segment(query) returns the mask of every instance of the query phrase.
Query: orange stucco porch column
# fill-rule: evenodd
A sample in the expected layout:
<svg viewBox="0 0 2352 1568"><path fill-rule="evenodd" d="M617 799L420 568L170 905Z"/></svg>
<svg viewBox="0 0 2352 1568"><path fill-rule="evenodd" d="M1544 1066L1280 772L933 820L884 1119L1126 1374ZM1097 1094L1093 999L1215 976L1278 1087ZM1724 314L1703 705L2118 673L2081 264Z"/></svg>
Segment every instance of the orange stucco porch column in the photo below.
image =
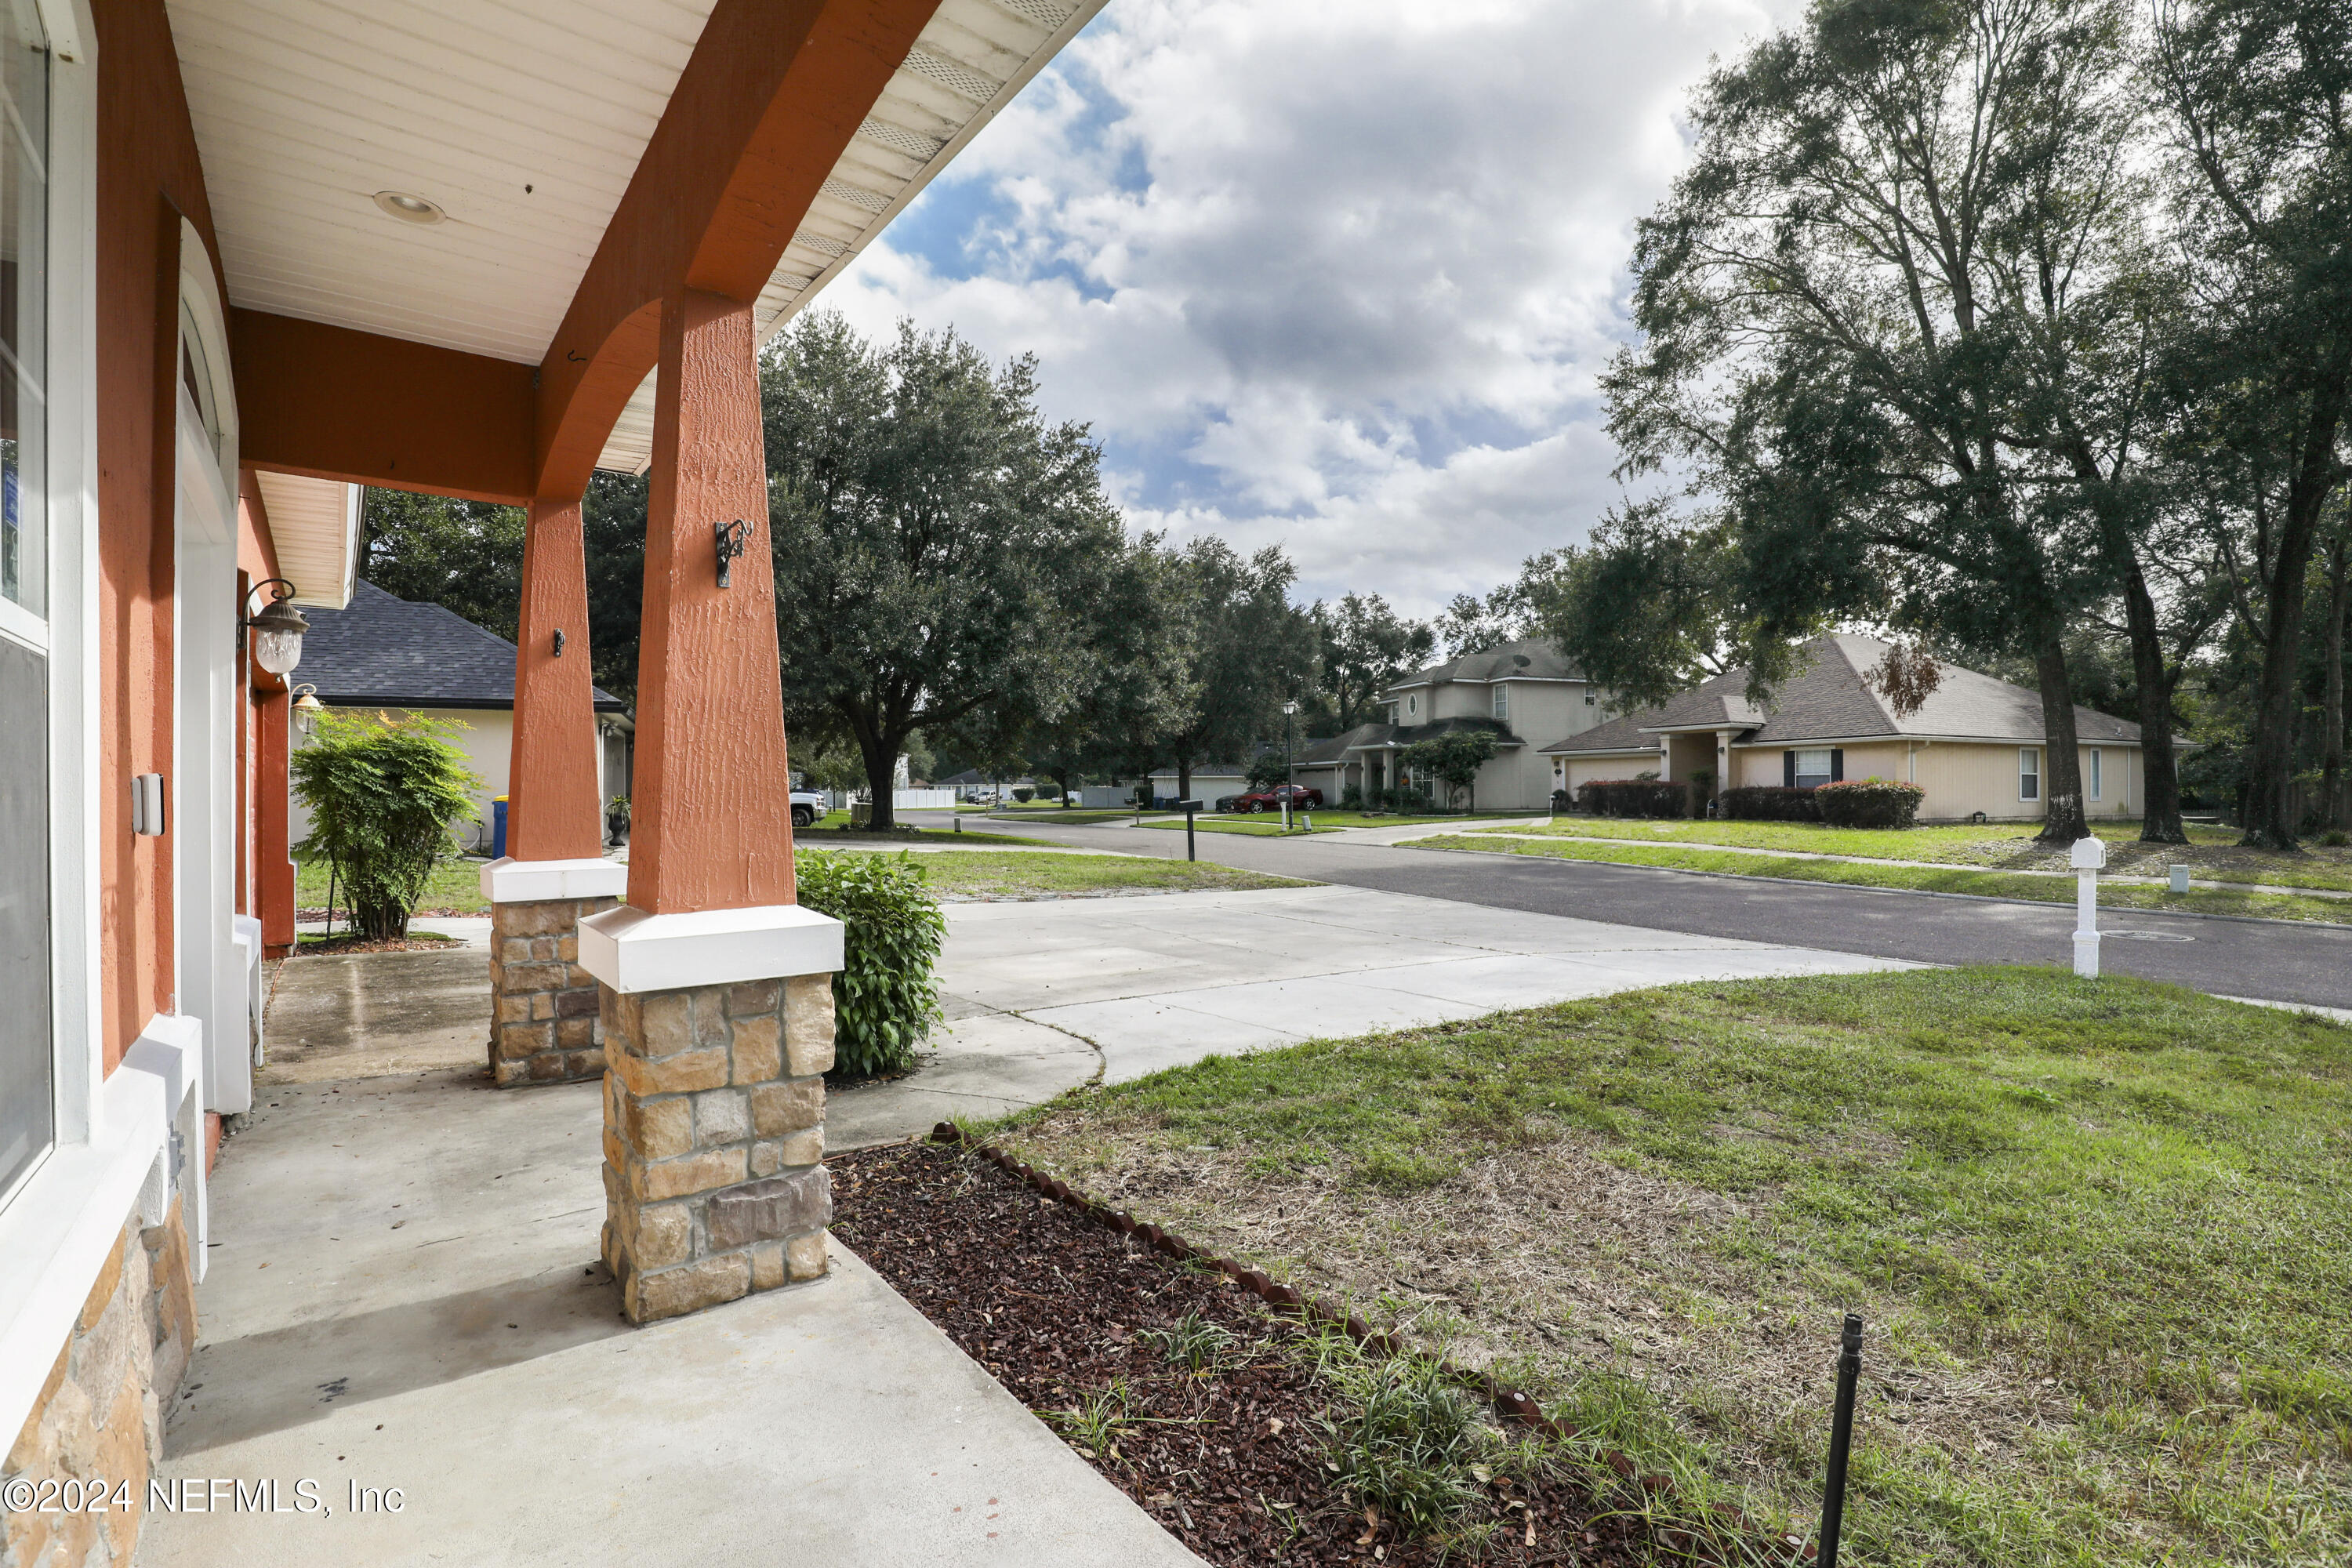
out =
<svg viewBox="0 0 2352 1568"><path fill-rule="evenodd" d="M601 983L606 1054L604 1253L634 1321L669 1316L824 1274L831 1199L823 1156L824 1073L833 1065L833 973L843 965L842 926L797 904L751 302L680 288L663 299L642 629L628 905L582 922L581 958Z"/></svg>
<svg viewBox="0 0 2352 1568"><path fill-rule="evenodd" d="M297 941L297 880L289 847L289 715L291 696L281 681L279 690L256 690L252 706L255 737L253 816L254 878L266 957L281 958L291 954Z"/></svg>
<svg viewBox="0 0 2352 1568"><path fill-rule="evenodd" d="M480 883L492 909L490 1073L499 1088L600 1078L604 1069L595 981L578 963L578 921L614 906L627 873L603 855L598 746L591 667L581 500L534 499L527 519L519 624L505 856L483 868Z"/></svg>

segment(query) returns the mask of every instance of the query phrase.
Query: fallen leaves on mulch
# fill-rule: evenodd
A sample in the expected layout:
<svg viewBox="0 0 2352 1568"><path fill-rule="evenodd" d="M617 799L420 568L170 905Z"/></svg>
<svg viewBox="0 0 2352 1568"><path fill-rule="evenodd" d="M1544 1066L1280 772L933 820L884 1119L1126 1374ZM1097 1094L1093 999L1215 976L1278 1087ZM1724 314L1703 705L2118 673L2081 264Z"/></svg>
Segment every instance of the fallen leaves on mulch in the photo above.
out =
<svg viewBox="0 0 2352 1568"><path fill-rule="evenodd" d="M1608 1509L1571 1479L1496 1475L1451 1542L1402 1538L1396 1523L1342 1491L1327 1461L1320 1425L1335 1396L1299 1353L1305 1331L1218 1275L1173 1264L955 1148L908 1142L832 1157L835 1234L964 1350L1195 1553L1215 1564L1435 1563L1580 1564L1598 1568L1657 1560L1638 1520ZM1233 1349L1197 1372L1171 1360L1155 1336L1190 1315L1231 1331Z"/></svg>
<svg viewBox="0 0 2352 1568"><path fill-rule="evenodd" d="M460 939L443 936L419 934L402 939L372 941L357 937L337 936L321 942L306 935L294 955L299 957L405 952L435 951L462 945Z"/></svg>

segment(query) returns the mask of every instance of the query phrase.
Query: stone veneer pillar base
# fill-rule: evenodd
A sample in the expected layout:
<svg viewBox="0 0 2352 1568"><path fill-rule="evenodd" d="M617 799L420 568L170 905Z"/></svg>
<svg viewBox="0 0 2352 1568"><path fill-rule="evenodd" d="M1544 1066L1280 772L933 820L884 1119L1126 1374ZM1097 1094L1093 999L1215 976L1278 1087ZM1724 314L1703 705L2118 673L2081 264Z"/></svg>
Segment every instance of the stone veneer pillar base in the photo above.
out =
<svg viewBox="0 0 2352 1568"><path fill-rule="evenodd" d="M579 965L577 924L582 918L616 907L616 899L600 897L495 903L492 908L491 987L494 1009L488 1064L497 1087L587 1080L601 1077L606 1067L596 980Z"/></svg>
<svg viewBox="0 0 2352 1568"><path fill-rule="evenodd" d="M492 909L491 972L492 1012L488 1057L496 1087L591 1080L601 1077L604 1064L596 979L579 962L579 925L583 919L614 908L625 887L626 867L599 858L526 861L508 858L491 861L481 869L481 888Z"/></svg>
<svg viewBox="0 0 2352 1568"><path fill-rule="evenodd" d="M600 989L606 1064L603 1174L608 1199L602 1253L621 1287L625 1315L635 1323L671 1317L824 1274L831 1191L823 1159L824 1080L834 1060L834 1005L829 973L634 993Z"/></svg>

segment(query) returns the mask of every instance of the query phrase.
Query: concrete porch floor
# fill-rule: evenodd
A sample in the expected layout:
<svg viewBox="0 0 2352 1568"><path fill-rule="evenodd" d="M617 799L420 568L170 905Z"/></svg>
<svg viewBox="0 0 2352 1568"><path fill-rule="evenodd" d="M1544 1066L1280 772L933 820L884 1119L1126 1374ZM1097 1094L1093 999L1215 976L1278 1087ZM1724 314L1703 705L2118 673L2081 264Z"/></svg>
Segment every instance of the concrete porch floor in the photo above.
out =
<svg viewBox="0 0 2352 1568"><path fill-rule="evenodd" d="M215 1173L209 1277L198 1290L200 1343L165 1431L165 1478L276 1479L280 1508L296 1509L298 1482L310 1479L325 1511L152 1515L137 1559L150 1568L283 1564L842 1563L1174 1564L1197 1563L840 1245L829 1279L639 1330L625 1324L598 1258L600 1108L595 1084L498 1092L469 1070L268 1087ZM402 1491L399 1512L351 1512L352 1486Z"/></svg>

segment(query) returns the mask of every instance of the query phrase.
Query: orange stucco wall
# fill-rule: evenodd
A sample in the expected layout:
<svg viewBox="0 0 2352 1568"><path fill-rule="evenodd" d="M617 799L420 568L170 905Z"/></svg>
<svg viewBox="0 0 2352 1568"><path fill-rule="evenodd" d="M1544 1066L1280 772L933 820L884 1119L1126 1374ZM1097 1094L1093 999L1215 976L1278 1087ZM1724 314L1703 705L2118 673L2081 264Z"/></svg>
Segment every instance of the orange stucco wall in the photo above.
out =
<svg viewBox="0 0 2352 1568"><path fill-rule="evenodd" d="M149 1016L171 1005L171 837L133 837L127 780L146 771L171 773L173 552L173 462L180 221L186 216L215 254L208 203L167 16L160 0L93 0L98 47L96 387L100 572L99 602L101 843L100 907L104 1062L110 1072Z"/></svg>

